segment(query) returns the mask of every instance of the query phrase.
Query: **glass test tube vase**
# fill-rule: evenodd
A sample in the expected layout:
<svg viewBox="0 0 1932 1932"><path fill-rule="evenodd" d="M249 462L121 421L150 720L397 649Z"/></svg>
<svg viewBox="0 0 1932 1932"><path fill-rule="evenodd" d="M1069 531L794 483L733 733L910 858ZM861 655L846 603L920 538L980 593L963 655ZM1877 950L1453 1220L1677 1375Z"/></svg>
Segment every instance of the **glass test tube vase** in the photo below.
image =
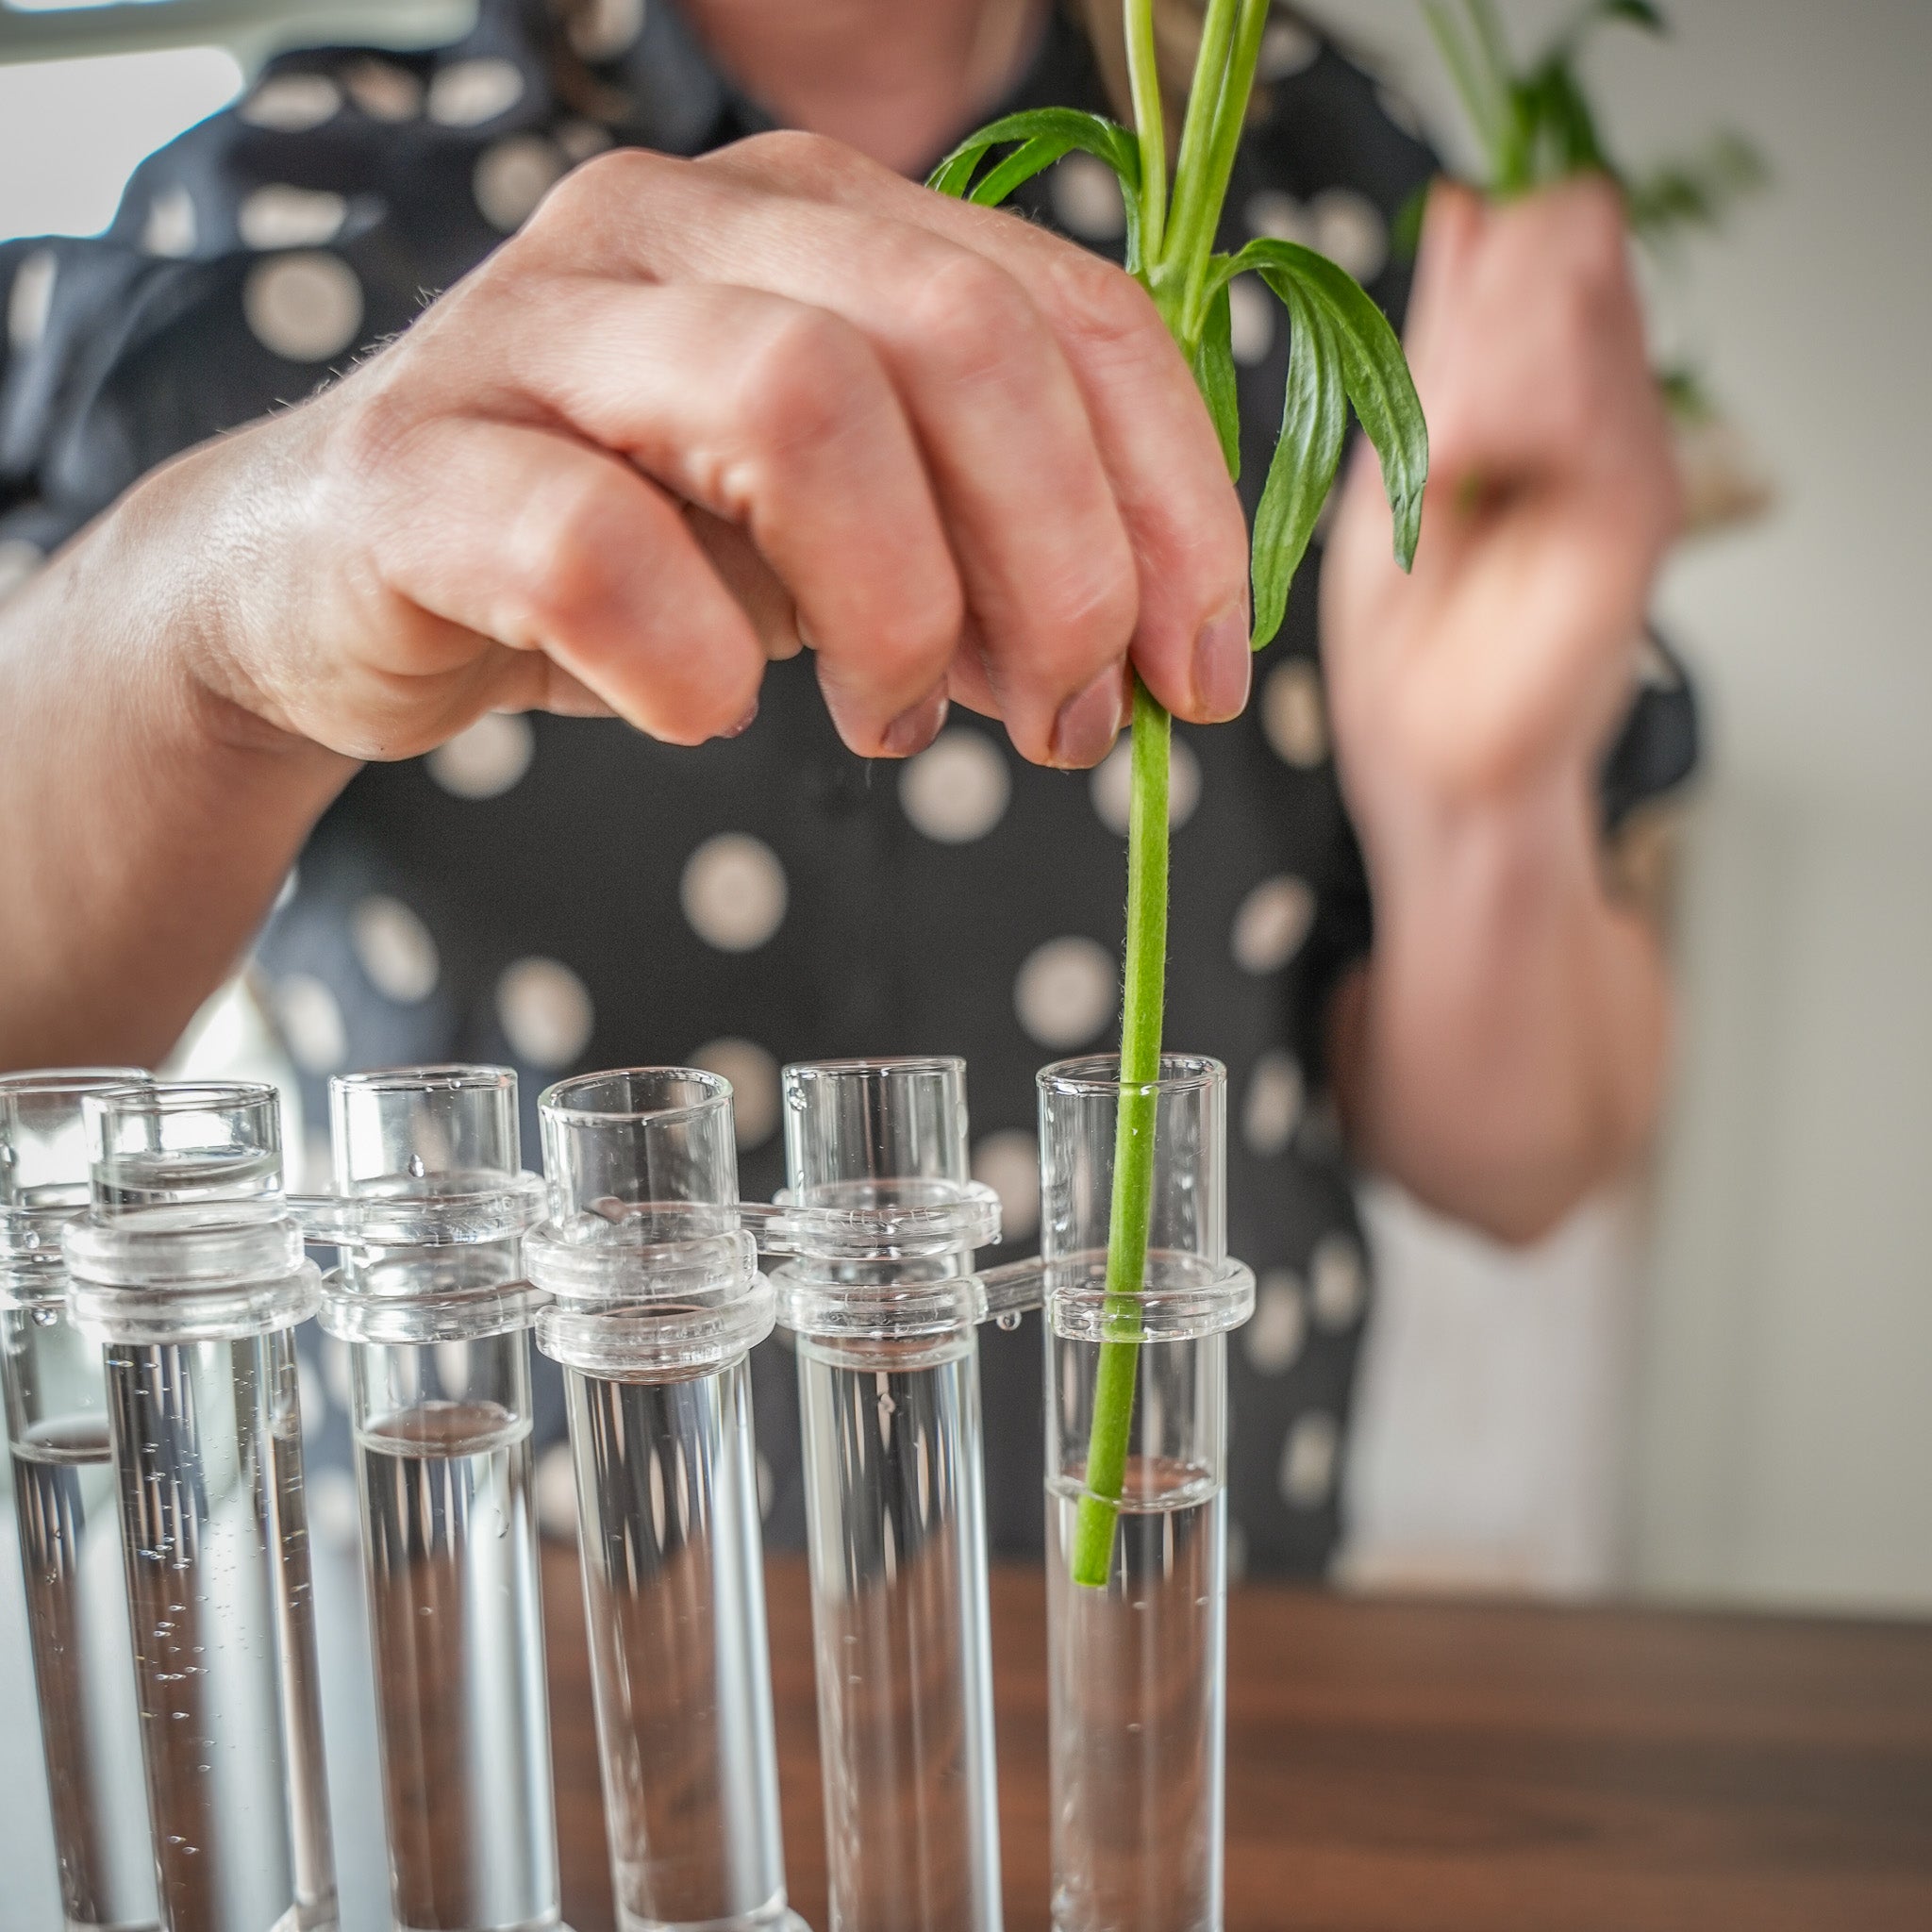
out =
<svg viewBox="0 0 1932 1932"><path fill-rule="evenodd" d="M539 1345L563 1365L576 1481L582 1569L609 1847L619 1931L805 1932L787 1902L766 1630L748 1350L773 1327L773 1294L741 1225L731 1089L710 1073L668 1067L592 1074L551 1088L541 1103L554 1219L526 1244L528 1273L550 1298L538 1320Z"/></svg>
<svg viewBox="0 0 1932 1932"><path fill-rule="evenodd" d="M394 1924L398 1932L542 1932L561 1915L533 1474L529 1331L538 1297L522 1277L521 1238L544 1211L541 1181L520 1171L516 1075L492 1067L436 1066L336 1077L330 1087L334 1197L296 1203L310 1238L338 1241L341 1265L325 1281L322 1325L350 1349L352 1412Z"/></svg>
<svg viewBox="0 0 1932 1932"><path fill-rule="evenodd" d="M99 1342L76 1329L68 1308L60 1227L89 1204L89 1164L81 1105L84 1093L147 1080L138 1069L88 1069L0 1077L0 1392L11 1461L27 1617L65 1932L129 1932L157 1924L153 1846L148 1824L106 1391Z"/></svg>
<svg viewBox="0 0 1932 1932"><path fill-rule="evenodd" d="M171 1932L311 1932L336 1924L337 1907L325 1774L293 1327L316 1309L321 1282L280 1200L279 1103L270 1087L157 1085L86 1095L95 1207L62 1231L75 1321L103 1342L148 1804L163 1925Z"/></svg>
<svg viewBox="0 0 1932 1932"><path fill-rule="evenodd" d="M1046 1308L1046 1487L1051 1796L1055 1932L1218 1932L1222 1924L1224 1720L1226 1334L1253 1310L1252 1272L1225 1256L1225 1069L1212 1059L1165 1056L1158 1080L1124 1097L1154 1138L1154 1190L1144 1276L1134 1291L1107 1292L1115 1145L1124 1102L1117 1058L1096 1057L1050 1066L1039 1075ZM1083 1507L1093 1510L1086 1469L1107 1352L1134 1369L1133 1405L1124 1466L1103 1587L1074 1581L1071 1564Z"/></svg>
<svg viewBox="0 0 1932 1932"><path fill-rule="evenodd" d="M963 1063L955 1058L795 1064L784 1072L791 1259L775 1272L780 1322L796 1336L832 1932L998 1932L1001 1917L976 1323L987 1313L985 1283L971 1273L974 1249L998 1240L997 1198L969 1178Z"/></svg>

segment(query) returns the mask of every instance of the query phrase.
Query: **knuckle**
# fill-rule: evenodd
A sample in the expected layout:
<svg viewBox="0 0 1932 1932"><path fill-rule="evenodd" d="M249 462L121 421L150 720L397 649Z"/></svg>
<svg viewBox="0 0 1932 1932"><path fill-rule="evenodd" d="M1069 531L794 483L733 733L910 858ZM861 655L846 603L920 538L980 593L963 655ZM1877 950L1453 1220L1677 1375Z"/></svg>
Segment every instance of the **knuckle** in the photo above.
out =
<svg viewBox="0 0 1932 1932"><path fill-rule="evenodd" d="M1078 667L1096 665L1124 655L1132 638L1140 611L1139 590L1130 555L1123 541L1085 546L1077 559L1065 566L1041 592L1038 609L1042 660Z"/></svg>
<svg viewBox="0 0 1932 1932"><path fill-rule="evenodd" d="M850 151L827 136L802 129L776 129L751 136L718 152L719 164L759 179L773 179L793 189L799 184L836 178L845 173Z"/></svg>
<svg viewBox="0 0 1932 1932"><path fill-rule="evenodd" d="M1056 261L1054 279L1068 327L1075 336L1102 346L1166 343L1167 338L1151 297L1131 276L1108 262L1083 250L1069 250L1066 258Z"/></svg>
<svg viewBox="0 0 1932 1932"><path fill-rule="evenodd" d="M881 377L858 331L829 311L800 305L773 315L748 348L739 375L739 408L752 439L761 446L790 449L820 444L835 438L866 414Z"/></svg>
<svg viewBox="0 0 1932 1932"><path fill-rule="evenodd" d="M615 208L632 207L659 185L666 172L690 166L689 162L639 148L614 148L593 157L570 171L551 189L530 223L531 232L559 226L569 230L575 223Z"/></svg>
<svg viewBox="0 0 1932 1932"><path fill-rule="evenodd" d="M600 482L575 475L540 485L523 506L507 535L504 555L518 603L538 642L577 630L592 615L608 607L618 591L623 568L617 560L634 558L637 537L612 495Z"/></svg>
<svg viewBox="0 0 1932 1932"><path fill-rule="evenodd" d="M1037 347L1042 331L1039 316L1019 283L999 266L964 249L945 252L912 281L905 296L905 320L920 348L948 381L970 384L1009 375L1022 358Z"/></svg>

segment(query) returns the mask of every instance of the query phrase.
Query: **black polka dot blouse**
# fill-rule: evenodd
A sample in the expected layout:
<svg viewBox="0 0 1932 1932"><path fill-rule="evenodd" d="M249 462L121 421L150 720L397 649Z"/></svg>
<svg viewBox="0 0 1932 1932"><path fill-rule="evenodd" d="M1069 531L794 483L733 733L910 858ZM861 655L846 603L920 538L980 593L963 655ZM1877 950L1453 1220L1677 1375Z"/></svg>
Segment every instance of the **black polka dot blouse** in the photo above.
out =
<svg viewBox="0 0 1932 1932"><path fill-rule="evenodd" d="M789 1058L948 1050L969 1060L975 1171L1003 1196L1012 1252L1027 1251L1036 1216L1033 1074L1046 1059L1110 1044L1118 1017L1127 780L1124 746L1091 775L1047 772L1017 760L996 725L958 713L933 747L904 765L860 761L839 743L802 659L773 667L758 724L738 741L674 750L610 724L490 715L426 758L365 770L319 825L260 941L256 974L319 1124L331 1072L416 1060L498 1060L521 1071L529 1147L539 1088L577 1069L696 1061L733 1080L746 1191L780 1186L776 1071ZM563 172L613 143L693 154L772 125L707 61L671 4L584 9L568 34L537 0L486 0L471 36L435 54L307 50L276 59L239 105L193 128L140 167L105 238L0 244L0 595L154 463L321 387L512 233ZM1257 1268L1258 1308L1232 1353L1234 1550L1256 1571L1320 1574L1336 1547L1350 1393L1373 1292L1346 1163L1324 1091L1323 1013L1340 974L1371 942L1370 897L1331 762L1313 621L1317 561L1304 570L1241 721L1175 733L1169 1044L1220 1057L1230 1067L1230 1248ZM1271 27L1262 64L1270 109L1245 143L1228 199L1224 248L1257 233L1310 241L1362 280L1398 321L1407 284L1389 225L1432 167L1404 104L1287 16ZM1041 1536L1040 1338L985 1331L989 1520L1001 1548L1037 1548ZM1231 292L1250 508L1279 423L1288 345L1280 310L1239 281ZM776 1338L754 1357L763 1492L774 1541L803 1536L792 1366ZM1646 691L1605 774L1607 815L1681 773L1688 697ZM1072 155L1022 197L1025 211L1106 254L1120 249L1119 194L1100 165ZM317 1516L325 1515L347 1447L341 1345L305 1334ZM1089 49L1056 15L1008 105L1107 105ZM542 1382L539 1431L561 1436L560 1391Z"/></svg>

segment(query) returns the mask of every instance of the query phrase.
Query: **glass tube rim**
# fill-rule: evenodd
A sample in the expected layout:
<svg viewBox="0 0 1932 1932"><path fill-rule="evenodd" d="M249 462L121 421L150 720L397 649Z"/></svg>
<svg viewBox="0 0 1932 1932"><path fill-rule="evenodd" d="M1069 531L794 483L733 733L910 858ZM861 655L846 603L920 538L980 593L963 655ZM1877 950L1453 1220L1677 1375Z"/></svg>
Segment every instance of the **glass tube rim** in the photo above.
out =
<svg viewBox="0 0 1932 1932"><path fill-rule="evenodd" d="M18 1096L56 1098L70 1094L78 1099L91 1092L117 1091L125 1088L147 1088L157 1084L148 1069L131 1066L105 1065L42 1069L0 1074L0 1102Z"/></svg>
<svg viewBox="0 0 1932 1932"><path fill-rule="evenodd" d="M965 1074L967 1063L961 1055L908 1055L870 1057L862 1056L833 1058L819 1058L787 1063L782 1072L788 1080L811 1077L842 1077L870 1074Z"/></svg>
<svg viewBox="0 0 1932 1932"><path fill-rule="evenodd" d="M1143 1082L1124 1081L1119 1074L1121 1057L1117 1052L1075 1056L1042 1067L1036 1075L1036 1085L1044 1092L1085 1098L1113 1097L1123 1093L1174 1094L1205 1091L1226 1081L1226 1064L1212 1056L1163 1051L1159 1063L1162 1072L1155 1080Z"/></svg>
<svg viewBox="0 0 1932 1932"><path fill-rule="evenodd" d="M639 1066L578 1074L542 1090L538 1100L540 1114L548 1122L572 1128L621 1124L670 1124L708 1116L732 1106L735 1092L728 1079L707 1069L686 1066ZM669 1083L676 1079L708 1089L704 1098L672 1107L614 1108L581 1107L561 1097L576 1090L589 1090L600 1084L630 1080L641 1075Z"/></svg>
<svg viewBox="0 0 1932 1932"><path fill-rule="evenodd" d="M110 1102L118 1112L138 1111L158 1115L224 1112L260 1107L265 1103L279 1105L279 1091L270 1082L197 1080L184 1081L155 1080L96 1090L93 1095L104 1112ZM143 1104L137 1109L130 1104L138 1099Z"/></svg>
<svg viewBox="0 0 1932 1932"><path fill-rule="evenodd" d="M335 1074L330 1079L330 1090L346 1093L432 1092L458 1091L483 1091L499 1092L516 1089L517 1076L513 1070L487 1063L446 1062L415 1064Z"/></svg>

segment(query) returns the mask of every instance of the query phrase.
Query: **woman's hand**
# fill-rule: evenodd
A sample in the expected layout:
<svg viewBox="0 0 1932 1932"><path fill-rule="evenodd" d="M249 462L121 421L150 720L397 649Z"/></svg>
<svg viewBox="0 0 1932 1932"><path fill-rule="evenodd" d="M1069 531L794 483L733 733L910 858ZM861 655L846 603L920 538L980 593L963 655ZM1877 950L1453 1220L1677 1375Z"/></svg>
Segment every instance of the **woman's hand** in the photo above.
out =
<svg viewBox="0 0 1932 1932"><path fill-rule="evenodd" d="M1431 461L1421 543L1408 579L1390 561L1389 521L1370 462L1355 465L1324 560L1324 665L1343 778L1365 837L1398 841L1416 821L1540 792L1555 778L1589 781L1631 696L1652 581L1679 525L1680 500L1664 410L1649 367L1619 199L1609 184L1594 176L1500 208L1448 183L1432 192L1410 317L1408 354L1430 429Z"/></svg>
<svg viewBox="0 0 1932 1932"><path fill-rule="evenodd" d="M660 739L693 743L749 724L767 660L809 642L840 733L861 755L908 755L932 741L949 696L1000 716L1027 758L1076 767L1098 761L1119 729L1128 658L1166 705L1195 721L1232 717L1246 698L1245 531L1207 415L1152 304L1130 277L1022 221L939 198L824 139L782 133L692 162L632 151L596 159L560 184L523 232L389 346L316 401L195 454L150 482L138 511L192 530L201 602L217 614L196 669L220 697L283 731L360 759L401 758L430 748L490 708L614 712Z"/></svg>
<svg viewBox="0 0 1932 1932"><path fill-rule="evenodd" d="M1659 1104L1668 1002L1655 939L1641 917L1609 902L1602 884L1596 773L1630 697L1651 584L1678 524L1678 487L1625 251L1622 208L1607 183L1586 179L1497 208L1453 186L1433 193L1411 314L1409 357L1431 432L1431 475L1412 578L1391 562L1389 519L1370 463L1356 464L1324 559L1324 658L1340 774L1362 838L1376 907L1374 954L1338 1003L1333 1055L1344 1109L1362 1150L1436 1206L1514 1239L1538 1234L1644 1142Z"/></svg>

